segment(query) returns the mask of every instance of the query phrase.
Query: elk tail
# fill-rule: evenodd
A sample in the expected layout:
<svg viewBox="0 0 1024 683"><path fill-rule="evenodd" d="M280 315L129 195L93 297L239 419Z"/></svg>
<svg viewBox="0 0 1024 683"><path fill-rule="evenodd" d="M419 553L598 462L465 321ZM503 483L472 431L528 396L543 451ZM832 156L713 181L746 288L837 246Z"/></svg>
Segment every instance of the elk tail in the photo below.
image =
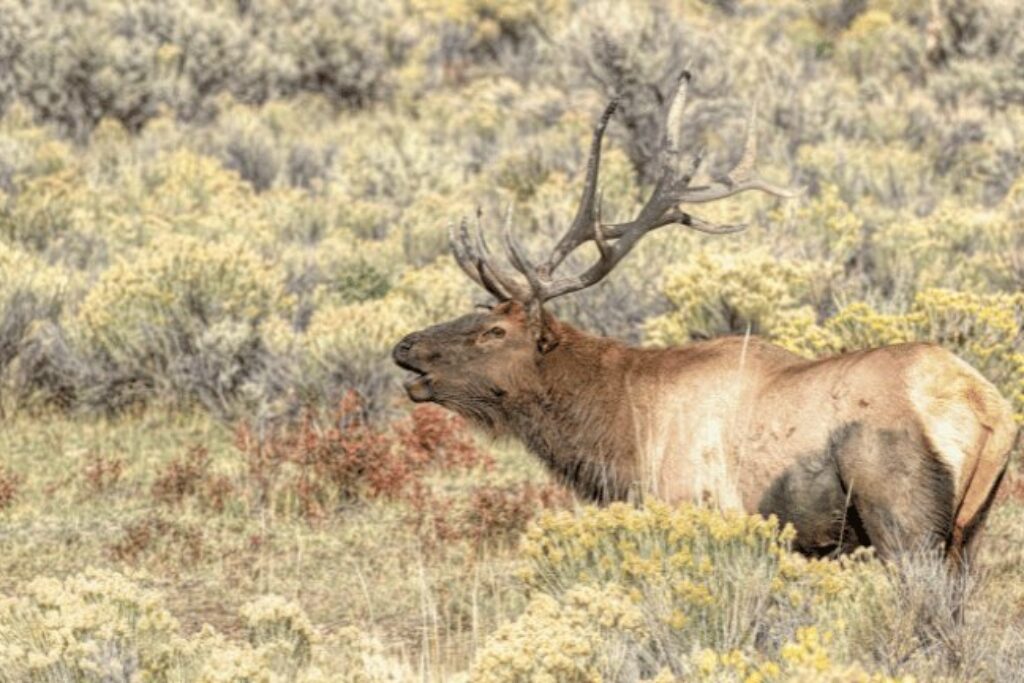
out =
<svg viewBox="0 0 1024 683"><path fill-rule="evenodd" d="M961 502L957 510L949 546L950 559L958 566L971 560L973 541L983 525L1008 465L1010 458L1019 438L1019 430L1010 406L990 384L973 396L972 407L983 427L978 442L978 447Z"/></svg>

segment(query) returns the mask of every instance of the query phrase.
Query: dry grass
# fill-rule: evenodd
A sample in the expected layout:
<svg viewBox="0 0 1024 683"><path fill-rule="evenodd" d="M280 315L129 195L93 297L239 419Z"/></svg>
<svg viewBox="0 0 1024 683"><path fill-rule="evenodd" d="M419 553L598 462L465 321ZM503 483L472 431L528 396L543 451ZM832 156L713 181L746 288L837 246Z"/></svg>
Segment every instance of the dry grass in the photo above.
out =
<svg viewBox="0 0 1024 683"><path fill-rule="evenodd" d="M427 470L421 480L435 498L503 520L500 528L449 535L439 545L434 525L409 524L417 498L351 497L310 518L284 488L276 505L261 504L246 450L237 446L237 432L201 415L149 413L116 421L75 420L59 417L7 421L0 429L0 445L8 480L18 481L17 494L0 514L0 593L16 594L27 581L39 576L68 576L92 567L131 573L141 570L162 594L185 632L197 633L205 622L230 635L243 636L239 607L269 592L296 600L319 629L332 634L353 626L377 636L395 666L426 680L441 680L466 669L491 632L523 611L529 593L517 575L522 560L514 545L518 529L532 515L522 509L539 503L546 476L528 455L514 447L472 443L490 462L490 469L443 467ZM1014 494L998 505L992 516L965 629L931 620L935 638L913 641L923 619L911 606L927 604L941 612L935 598L949 595L941 576L911 575L897 604L865 594L844 607L846 618L859 624L843 647L847 657L893 674L906 670L970 681L954 661L962 656L964 665L980 666L977 653L1022 651L1015 643L980 646L977 638L1013 637L1024 615L1024 511ZM1020 660L987 660L985 679L1010 680L1007 667ZM223 482L231 491L211 503L209 482ZM958 655L938 656L935 641ZM502 490L518 491L514 496L497 495Z"/></svg>
<svg viewBox="0 0 1024 683"><path fill-rule="evenodd" d="M435 677L463 667L483 636L522 604L513 585L512 534L501 532L486 549L472 533L447 537L441 552L433 532L410 523L411 505L392 499L350 499L310 519L295 492L279 491L280 505L258 505L260 489L252 476L246 452L235 445L235 432L202 415L151 414L113 422L78 421L61 418L22 420L0 426L0 449L5 455L6 481L20 482L0 520L0 593L13 594L25 581L40 575L65 576L93 566L121 571L144 570L167 595L170 609L189 631L208 623L227 633L239 632L238 606L268 592L297 599L315 623L329 631L351 624L377 634L392 653ZM522 491L542 490L546 478L518 449L494 449L488 487L477 489L478 469L432 470L428 477L438 499L484 498L477 511L489 515L496 504L492 490L502 482L519 493L508 500L520 506ZM210 482L225 482L232 491L211 504Z"/></svg>

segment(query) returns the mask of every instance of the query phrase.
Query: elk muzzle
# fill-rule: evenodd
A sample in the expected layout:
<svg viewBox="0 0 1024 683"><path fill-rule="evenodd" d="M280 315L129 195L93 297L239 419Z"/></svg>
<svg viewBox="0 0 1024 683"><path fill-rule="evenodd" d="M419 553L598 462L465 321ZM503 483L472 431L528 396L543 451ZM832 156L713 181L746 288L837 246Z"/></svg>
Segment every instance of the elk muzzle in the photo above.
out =
<svg viewBox="0 0 1024 683"><path fill-rule="evenodd" d="M403 338L394 348L392 352L392 358L397 365L411 373L403 382L403 386L411 400L415 402L429 402L435 397L430 373L421 366L422 361L418 335L414 333Z"/></svg>

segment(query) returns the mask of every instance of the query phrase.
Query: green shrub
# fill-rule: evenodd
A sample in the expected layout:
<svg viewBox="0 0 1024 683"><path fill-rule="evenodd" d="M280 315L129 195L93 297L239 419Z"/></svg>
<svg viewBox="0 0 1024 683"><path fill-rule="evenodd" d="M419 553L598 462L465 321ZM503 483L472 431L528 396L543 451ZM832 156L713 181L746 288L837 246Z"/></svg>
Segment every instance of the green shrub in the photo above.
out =
<svg viewBox="0 0 1024 683"><path fill-rule="evenodd" d="M320 393L336 399L350 389L355 389L367 403L370 411L377 411L386 403L396 372L386 360L392 347L404 335L435 322L471 311L469 295L473 286L455 264L438 264L405 274L387 295L380 299L317 308L302 338L284 335L278 343L299 345L303 365L302 382L306 392Z"/></svg>
<svg viewBox="0 0 1024 683"><path fill-rule="evenodd" d="M247 385L261 375L268 362L260 336L260 325L275 313L286 313L291 304L283 288L283 274L237 239L214 246L188 237L169 237L156 240L147 254L133 262L124 261L108 269L83 300L74 321L85 346L115 368L145 378L156 395L185 402L215 400L227 403L249 389Z"/></svg>

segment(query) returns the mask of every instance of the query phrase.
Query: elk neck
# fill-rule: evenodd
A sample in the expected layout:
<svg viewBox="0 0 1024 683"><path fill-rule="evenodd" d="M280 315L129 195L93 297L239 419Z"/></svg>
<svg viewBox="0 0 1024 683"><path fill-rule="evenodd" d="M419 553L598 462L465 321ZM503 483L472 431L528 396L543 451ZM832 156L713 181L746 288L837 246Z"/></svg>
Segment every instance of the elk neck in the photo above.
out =
<svg viewBox="0 0 1024 683"><path fill-rule="evenodd" d="M623 400L630 348L617 340L593 336L561 324L559 345L538 360L536 382L532 381L507 402L507 417L509 429L562 480L584 498L600 502L626 499L637 476L636 449Z"/></svg>

